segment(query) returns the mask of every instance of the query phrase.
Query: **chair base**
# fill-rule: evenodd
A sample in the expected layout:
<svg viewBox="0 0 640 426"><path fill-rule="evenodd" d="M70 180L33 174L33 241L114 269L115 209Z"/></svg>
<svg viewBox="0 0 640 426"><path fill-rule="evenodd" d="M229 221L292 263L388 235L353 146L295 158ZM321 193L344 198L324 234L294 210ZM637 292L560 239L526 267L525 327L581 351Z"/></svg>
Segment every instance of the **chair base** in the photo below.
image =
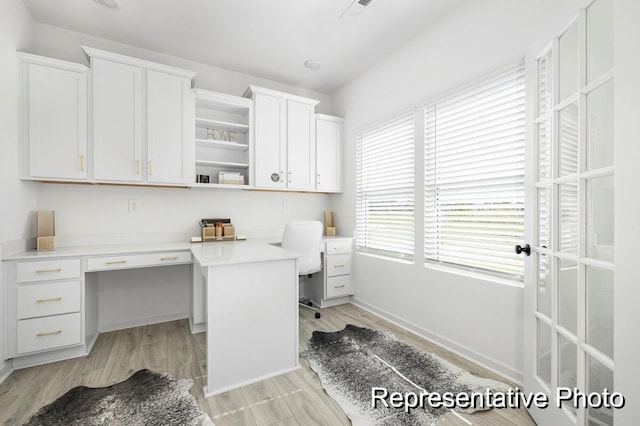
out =
<svg viewBox="0 0 640 426"><path fill-rule="evenodd" d="M307 298L301 298L299 301L299 305L308 309L315 311L315 318L319 318L321 317L321 313L320 313L318 308L314 307L311 301Z"/></svg>

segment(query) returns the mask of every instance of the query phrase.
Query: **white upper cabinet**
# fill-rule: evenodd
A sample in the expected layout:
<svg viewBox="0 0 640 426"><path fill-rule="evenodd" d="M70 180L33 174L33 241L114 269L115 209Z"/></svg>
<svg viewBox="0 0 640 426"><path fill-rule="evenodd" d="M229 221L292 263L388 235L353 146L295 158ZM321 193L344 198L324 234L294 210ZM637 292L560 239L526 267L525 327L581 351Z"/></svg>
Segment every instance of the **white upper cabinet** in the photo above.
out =
<svg viewBox="0 0 640 426"><path fill-rule="evenodd" d="M315 146L315 130L314 105L293 100L287 100L287 152L288 188L297 189L315 189L315 161L316 157Z"/></svg>
<svg viewBox="0 0 640 426"><path fill-rule="evenodd" d="M96 58L92 58L93 102L93 120L94 178L98 180L132 182L143 182L142 136L142 68Z"/></svg>
<svg viewBox="0 0 640 426"><path fill-rule="evenodd" d="M87 167L87 80L88 68L82 65L19 52L21 67L21 126L22 152L21 177L25 179L52 180L86 180L88 176Z"/></svg>
<svg viewBox="0 0 640 426"><path fill-rule="evenodd" d="M250 86L244 96L254 98L254 108L253 132L254 138L254 186L259 188L315 190L315 128L314 109L318 101L254 86Z"/></svg>
<svg viewBox="0 0 640 426"><path fill-rule="evenodd" d="M195 106L191 88L196 73L91 48L83 47L91 62L93 99L93 149L94 179L97 181L178 185L186 185L193 181L194 171L194 130L193 125Z"/></svg>
<svg viewBox="0 0 640 426"><path fill-rule="evenodd" d="M316 114L316 189L321 191L334 192L341 190L341 157L342 145L343 119L322 114Z"/></svg>

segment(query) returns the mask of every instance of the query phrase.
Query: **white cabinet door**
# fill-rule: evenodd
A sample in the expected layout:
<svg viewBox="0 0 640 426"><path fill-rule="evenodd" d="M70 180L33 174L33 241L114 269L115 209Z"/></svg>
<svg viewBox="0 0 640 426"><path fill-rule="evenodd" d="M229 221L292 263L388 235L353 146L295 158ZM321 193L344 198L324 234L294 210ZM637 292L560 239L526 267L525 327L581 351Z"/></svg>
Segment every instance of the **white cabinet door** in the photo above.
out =
<svg viewBox="0 0 640 426"><path fill-rule="evenodd" d="M257 93L254 96L254 111L255 117L254 121L255 141L255 186L266 188L286 188L286 183L285 130L285 117L284 113L285 103L284 99L278 97Z"/></svg>
<svg viewBox="0 0 640 426"><path fill-rule="evenodd" d="M288 188L293 189L315 189L315 129L314 106L312 105L292 100L287 100L287 178Z"/></svg>
<svg viewBox="0 0 640 426"><path fill-rule="evenodd" d="M96 58L92 58L93 95L94 175L95 180L134 182L141 182L143 174L142 151L142 72L141 68Z"/></svg>
<svg viewBox="0 0 640 426"><path fill-rule="evenodd" d="M28 148L28 170L24 170L24 177L62 179L87 179L87 72L78 72L35 64L26 64L24 69L29 75L25 79L25 88L28 92L24 99L28 104L25 114L28 124L24 129L29 131L25 137L25 143Z"/></svg>
<svg viewBox="0 0 640 426"><path fill-rule="evenodd" d="M326 191L339 191L341 188L341 159L340 155L342 140L342 132L343 126L341 122L318 117L316 121L316 189Z"/></svg>
<svg viewBox="0 0 640 426"><path fill-rule="evenodd" d="M193 132L193 118L189 122L189 110L194 108L193 101L189 103L190 79L160 72L147 70L147 151L148 155L147 170L147 182L162 183L185 183L193 181L193 155L189 156L190 151L189 146L194 144L193 137L189 139L189 134Z"/></svg>

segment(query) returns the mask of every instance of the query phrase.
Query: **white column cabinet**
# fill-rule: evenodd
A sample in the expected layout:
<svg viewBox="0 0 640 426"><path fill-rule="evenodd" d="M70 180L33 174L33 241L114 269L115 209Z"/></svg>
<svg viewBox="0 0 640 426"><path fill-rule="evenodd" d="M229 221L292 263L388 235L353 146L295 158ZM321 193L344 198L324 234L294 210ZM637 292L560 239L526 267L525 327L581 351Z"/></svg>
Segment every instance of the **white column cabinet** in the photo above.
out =
<svg viewBox="0 0 640 426"><path fill-rule="evenodd" d="M19 52L21 67L21 121L22 152L21 177L25 179L51 180L58 179L83 181L88 178L87 167L87 110L88 106L87 95L87 82L88 68L82 65Z"/></svg>
<svg viewBox="0 0 640 426"><path fill-rule="evenodd" d="M259 188L307 190L315 190L315 126L314 109L318 101L254 86L250 86L244 96L254 99L254 171L254 187Z"/></svg>
<svg viewBox="0 0 640 426"><path fill-rule="evenodd" d="M110 182L186 185L192 182L195 174L194 157L194 144L195 132L193 127L195 107L191 86L196 73L91 48L83 47L91 62L92 75L93 135L93 148L94 180Z"/></svg>
<svg viewBox="0 0 640 426"><path fill-rule="evenodd" d="M316 114L316 190L331 192L341 190L341 155L342 149L343 119L322 114Z"/></svg>

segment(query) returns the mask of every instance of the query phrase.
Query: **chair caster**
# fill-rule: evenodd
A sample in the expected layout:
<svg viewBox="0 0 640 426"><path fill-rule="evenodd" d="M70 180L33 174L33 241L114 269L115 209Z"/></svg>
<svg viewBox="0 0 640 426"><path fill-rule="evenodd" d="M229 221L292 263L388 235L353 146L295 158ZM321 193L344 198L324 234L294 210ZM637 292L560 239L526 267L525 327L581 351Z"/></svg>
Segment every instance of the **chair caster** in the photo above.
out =
<svg viewBox="0 0 640 426"><path fill-rule="evenodd" d="M307 304L308 306L313 307L313 303L310 301L308 301Z"/></svg>
<svg viewBox="0 0 640 426"><path fill-rule="evenodd" d="M315 318L320 318L321 316L322 315L318 312L315 313Z"/></svg>

